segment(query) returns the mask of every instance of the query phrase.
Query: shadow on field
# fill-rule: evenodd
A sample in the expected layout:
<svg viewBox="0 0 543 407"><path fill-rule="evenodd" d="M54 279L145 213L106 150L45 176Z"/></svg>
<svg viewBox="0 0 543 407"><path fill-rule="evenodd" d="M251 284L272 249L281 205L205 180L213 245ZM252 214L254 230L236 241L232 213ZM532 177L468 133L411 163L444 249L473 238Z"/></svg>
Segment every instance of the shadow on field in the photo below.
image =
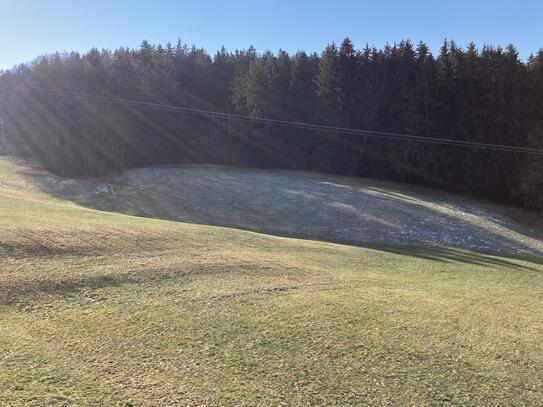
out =
<svg viewBox="0 0 543 407"><path fill-rule="evenodd" d="M335 176L294 171L270 170L255 170L202 166L156 167L130 170L115 180L116 184L107 191L73 199L80 205L98 210L197 224L227 227L264 233L362 246L369 245L452 247L462 249L490 252L543 256L543 222L538 217L526 214L524 218L513 216L514 210L431 189L376 180Z"/></svg>
<svg viewBox="0 0 543 407"><path fill-rule="evenodd" d="M17 281L6 284L0 284L0 305L12 305L24 300L51 295L65 294L67 295L83 291L111 287L117 287L127 284L142 284L176 280L188 282L195 276L209 275L254 270L254 265L239 264L219 265L214 264L207 266L197 266L175 267L158 270L143 270L129 273L101 274L71 278Z"/></svg>
<svg viewBox="0 0 543 407"><path fill-rule="evenodd" d="M543 257L543 218L527 212L484 202L439 190L381 180L329 175L299 171L250 169L197 165L140 168L128 170L118 177L107 179L72 179L55 176L41 170L31 169L21 176L20 187L75 201L79 205L98 210L166 220L220 226L271 234L292 236L355 245L425 246L448 247Z"/></svg>
<svg viewBox="0 0 543 407"><path fill-rule="evenodd" d="M140 190L123 195L123 199L107 200L107 204L103 201L92 199L76 202L79 204L97 210L121 213L139 217L160 219L169 221L213 226L283 237L339 244L370 249L428 260L451 263L455 262L490 267L505 267L518 270L541 272L538 268L530 266L526 263L543 265L543 258L540 251L520 242L511 240L505 236L493 237L496 249L486 249L457 247L465 242L452 242L451 247L441 242L435 243L428 241L413 239L395 241L393 236L399 232L393 227L378 219L364 219L364 234L370 229L369 236L362 235L358 236L350 231L345 234L331 232L335 218L322 218L322 227L314 228L310 226L321 222L318 214L312 213L302 219L296 219L298 213L295 208L291 208L290 214L282 213L281 217L291 224L281 224L277 215L263 212L255 216L255 213L247 213L244 219L240 213L234 215L226 209L218 216L219 210L213 213L206 213L204 217L198 210L187 210L167 203L156 198L156 190L152 197ZM429 219L432 209L425 208L423 213L410 213L411 218ZM440 218L438 223L453 224L455 219L439 213ZM321 199L321 204L314 205L316 209L332 203ZM514 246L526 250L521 254L511 252ZM430 233L431 225L420 228ZM199 206L206 206L208 202L204 198ZM408 211L413 209L402 208L395 213ZM356 229L356 221L351 217L352 227ZM455 231L460 235L466 231ZM376 243L367 242L374 239ZM439 234L441 230L433 232Z"/></svg>
<svg viewBox="0 0 543 407"><path fill-rule="evenodd" d="M142 284L176 280L188 282L197 276L229 273L234 272L259 271L260 265L240 263L224 265L219 264L194 266L182 265L165 269L142 270L128 273L102 274L70 278L15 281L5 284L0 284L0 305L13 305L24 300L35 299L45 296L63 294L69 295L74 293L109 287L117 287L127 284ZM514 258L479 252L470 252L457 249L440 247L420 247L412 246L398 247L367 245L362 245L357 247L405 256L446 263L461 263L493 268L493 267L508 268L514 270L543 273L543 269L529 265L543 265L543 259L533 258Z"/></svg>
<svg viewBox="0 0 543 407"><path fill-rule="evenodd" d="M534 255L522 254L524 255L504 253L488 250L488 251L469 249L461 249L457 248L440 246L410 245L393 245L369 244L365 243L355 244L342 241L326 239L318 239L296 234L286 234L280 233L270 233L274 236L304 240L344 245L362 248L389 253L426 260L447 263L458 263L469 264L487 267L503 267L512 269L543 273L543 267L540 268L536 266L543 266L543 257ZM243 229L248 231L263 234L267 233L254 229Z"/></svg>
<svg viewBox="0 0 543 407"><path fill-rule="evenodd" d="M364 245L363 247L375 250L383 251L400 255L418 258L427 260L450 263L455 262L490 267L494 266L542 273L543 269L527 265L526 263L531 263L543 266L543 258L539 258L534 256L522 256L504 255L493 252L469 251L452 248L441 247L413 246L397 246L393 247ZM523 261L523 263L517 262L518 261Z"/></svg>

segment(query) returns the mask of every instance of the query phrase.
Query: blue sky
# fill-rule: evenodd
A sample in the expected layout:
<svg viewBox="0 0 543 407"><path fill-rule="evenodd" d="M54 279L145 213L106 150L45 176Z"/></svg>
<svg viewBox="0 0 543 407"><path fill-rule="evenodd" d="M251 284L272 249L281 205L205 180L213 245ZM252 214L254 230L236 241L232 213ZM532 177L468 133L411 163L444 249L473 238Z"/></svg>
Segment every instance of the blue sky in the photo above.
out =
<svg viewBox="0 0 543 407"><path fill-rule="evenodd" d="M326 1L309 0L227 1L204 0L192 1L157 0L153 1L99 0L0 0L0 69L6 69L17 63L32 60L38 55L55 51L87 50L94 46L111 49L120 46L137 47L143 38L156 43L175 42L179 37L186 43L202 46L212 53L222 45L232 50L253 45L260 51L271 49L320 51L328 43L349 36L359 48L367 42L377 46L407 38L417 42L424 39L435 52L444 38L454 39L462 45L472 40L479 44L516 44L523 58L543 46L543 0L509 1L496 0L446 1L348 1L344 0Z"/></svg>

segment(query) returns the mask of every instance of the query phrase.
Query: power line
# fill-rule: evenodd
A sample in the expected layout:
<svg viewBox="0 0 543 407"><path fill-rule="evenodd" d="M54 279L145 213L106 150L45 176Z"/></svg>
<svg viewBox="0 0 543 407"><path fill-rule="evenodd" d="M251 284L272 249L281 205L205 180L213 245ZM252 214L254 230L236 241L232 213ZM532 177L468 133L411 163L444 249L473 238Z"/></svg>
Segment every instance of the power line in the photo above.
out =
<svg viewBox="0 0 543 407"><path fill-rule="evenodd" d="M449 139L424 137L414 135L366 130L324 125L304 122L289 121L266 118L261 118L229 113L177 106L160 104L120 98L116 98L68 91L56 90L40 87L36 89L61 96L80 98L100 102L104 102L121 105L167 111L199 115L206 117L221 117L231 120L286 127L310 130L332 132L343 134L348 134L392 140L410 141L445 145L463 147L501 151L543 155L543 150L523 147Z"/></svg>

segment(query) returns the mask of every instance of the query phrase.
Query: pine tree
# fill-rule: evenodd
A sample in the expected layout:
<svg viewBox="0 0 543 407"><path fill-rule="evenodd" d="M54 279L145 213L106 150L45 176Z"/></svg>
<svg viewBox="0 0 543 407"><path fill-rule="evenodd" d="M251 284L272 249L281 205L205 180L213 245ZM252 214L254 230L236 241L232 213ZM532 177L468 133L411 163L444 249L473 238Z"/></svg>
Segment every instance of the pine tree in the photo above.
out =
<svg viewBox="0 0 543 407"><path fill-rule="evenodd" d="M337 118L341 110L339 76L339 57L336 45L333 43L328 45L321 56L319 69L318 82L318 94L322 105L325 111L327 120L331 123L337 123Z"/></svg>

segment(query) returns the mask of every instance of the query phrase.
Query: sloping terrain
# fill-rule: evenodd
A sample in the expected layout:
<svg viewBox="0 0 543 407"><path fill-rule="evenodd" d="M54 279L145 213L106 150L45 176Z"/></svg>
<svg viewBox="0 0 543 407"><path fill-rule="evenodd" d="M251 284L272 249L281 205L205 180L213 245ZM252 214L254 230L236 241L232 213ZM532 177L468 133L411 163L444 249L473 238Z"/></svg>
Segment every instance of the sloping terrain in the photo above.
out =
<svg viewBox="0 0 543 407"><path fill-rule="evenodd" d="M330 406L391 405L536 406L543 400L543 265L536 257L520 259L503 253L487 254L469 250L432 246L384 246L362 247L265 235L242 230L131 216L83 207L79 203L43 193L53 183L59 196L82 182L62 180L11 160L0 159L0 405L4 406L240 406L315 405ZM154 217L169 212L152 193L130 195L131 188L144 189L150 185L128 186L128 181L84 181L86 188L71 195L90 207L89 194L113 203L113 196L131 198L129 211L149 207L143 197L153 198ZM99 186L103 195L95 195Z"/></svg>
<svg viewBox="0 0 543 407"><path fill-rule="evenodd" d="M27 172L24 178L26 187L32 187L53 195L75 199L83 205L101 210L201 224L225 226L274 234L361 245L432 245L543 256L543 220L532 215L440 191L378 180L333 176L292 171L253 170L206 166L170 166L131 170L112 180L82 180L64 179L41 172Z"/></svg>

